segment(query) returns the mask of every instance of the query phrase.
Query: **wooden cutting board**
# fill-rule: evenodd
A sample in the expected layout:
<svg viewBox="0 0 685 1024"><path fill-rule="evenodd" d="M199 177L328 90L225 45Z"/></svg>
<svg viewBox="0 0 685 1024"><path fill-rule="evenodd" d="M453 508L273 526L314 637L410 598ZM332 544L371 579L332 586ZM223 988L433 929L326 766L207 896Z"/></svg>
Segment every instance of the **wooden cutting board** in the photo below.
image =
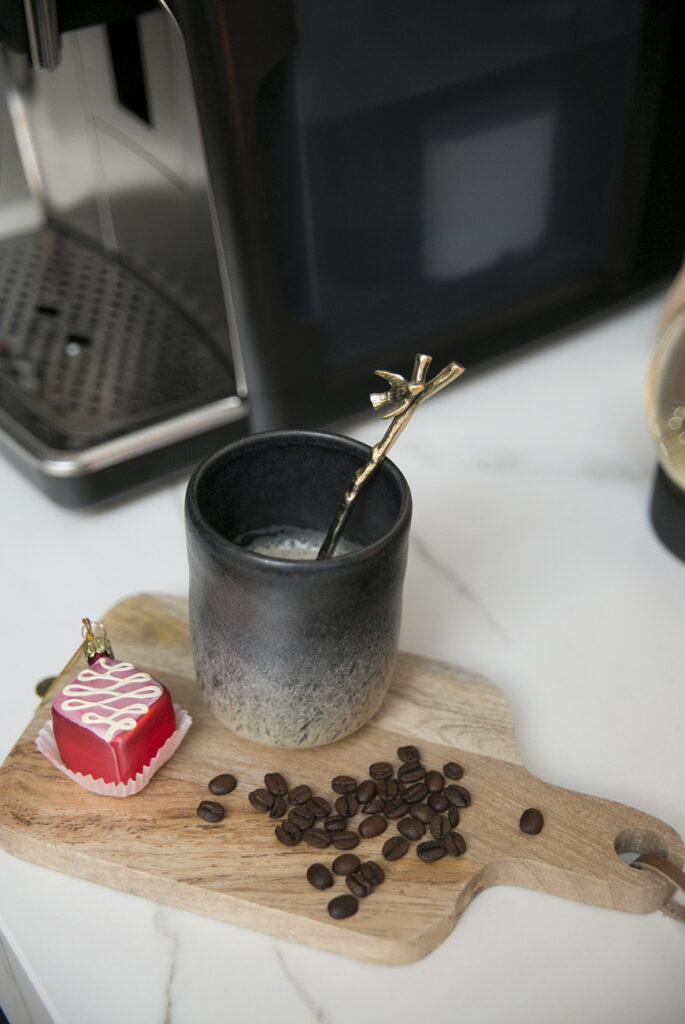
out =
<svg viewBox="0 0 685 1024"><path fill-rule="evenodd" d="M615 849L661 853L682 867L685 849L679 835L664 823L629 807L549 786L526 772L517 753L510 709L502 695L478 676L415 656L401 653L388 697L372 722L352 736L324 748L284 751L253 744L225 730L205 709L196 686L190 654L186 602L174 598L146 595L123 600L104 617L117 658L131 661L165 683L194 723L178 751L139 795L121 800L92 795L70 781L35 749L35 737L51 711L47 698L0 770L0 844L12 854L50 868L151 899L352 957L387 964L409 963L426 955L444 939L475 895L493 884L516 884L595 905L643 913L659 908L672 896L673 887L651 873L634 870L620 860ZM396 748L411 741L420 747L424 765L440 769L447 760L460 761L473 804L463 811L459 828L468 845L465 857L424 864L412 849L404 859L389 864L380 858L381 844L397 830L392 822L383 836L362 841L356 851L363 859L377 858L386 870L386 882L362 902L356 915L339 923L328 917L329 898L348 891L342 879L324 893L312 889L304 874L314 860L330 865L338 850L316 851L304 844L286 849L273 838L274 822L253 810L246 797L268 771L281 771L291 786L307 782L319 796L331 797L330 780L340 772L366 778L369 764L380 759L397 763ZM228 814L220 824L207 824L194 813L200 800L210 797L206 784L215 775L228 770L238 778L238 788L223 800ZM520 813L530 805L543 810L546 825L537 837L519 832ZM63 671L52 692L80 670L83 655L77 655Z"/></svg>

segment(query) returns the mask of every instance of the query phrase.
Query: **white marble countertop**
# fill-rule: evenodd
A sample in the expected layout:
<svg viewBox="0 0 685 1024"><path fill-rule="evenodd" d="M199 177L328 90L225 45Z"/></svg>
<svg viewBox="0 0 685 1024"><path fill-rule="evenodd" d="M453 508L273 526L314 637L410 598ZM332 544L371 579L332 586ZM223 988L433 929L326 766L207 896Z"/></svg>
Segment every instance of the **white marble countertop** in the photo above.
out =
<svg viewBox="0 0 685 1024"><path fill-rule="evenodd" d="M661 546L651 529L647 510L655 458L643 411L641 389L660 300L653 299L552 344L465 377L420 410L392 454L412 486L415 507L401 641L404 648L466 666L487 676L505 692L514 710L519 750L529 770L551 783L629 804L663 819L685 837L684 565ZM458 1018L473 1022L682 1024L685 1008L685 927L657 912L643 917L594 908L518 888L492 888L478 897L440 948L414 966L387 968L352 961L136 898L23 862L0 851L0 1003L13 1024L51 1020L65 1024L146 1024L194 1021L352 1022ZM83 612L97 616L123 597L141 591L185 592L187 576L183 521L184 480L98 512L67 512L52 505L2 460L0 467L2 503L2 648L0 758L4 758L36 710L35 681L58 670L71 653ZM379 439L379 421L371 415L343 423L342 430L369 442Z"/></svg>

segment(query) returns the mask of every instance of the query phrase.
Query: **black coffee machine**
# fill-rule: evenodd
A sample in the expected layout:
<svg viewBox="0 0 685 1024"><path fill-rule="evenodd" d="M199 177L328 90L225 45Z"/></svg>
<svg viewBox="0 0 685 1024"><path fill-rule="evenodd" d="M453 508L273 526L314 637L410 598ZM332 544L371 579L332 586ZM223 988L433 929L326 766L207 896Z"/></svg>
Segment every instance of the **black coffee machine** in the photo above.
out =
<svg viewBox="0 0 685 1024"><path fill-rule="evenodd" d="M187 466L240 433L273 427L324 425L364 405L376 367L409 372L417 350L471 367L624 301L676 272L685 242L682 219L675 217L685 176L676 88L681 5L667 0L554 1L484 0L478 5L449 0L166 0L160 5L142 0L4 0L0 14L0 445L7 456L57 502L84 506Z"/></svg>

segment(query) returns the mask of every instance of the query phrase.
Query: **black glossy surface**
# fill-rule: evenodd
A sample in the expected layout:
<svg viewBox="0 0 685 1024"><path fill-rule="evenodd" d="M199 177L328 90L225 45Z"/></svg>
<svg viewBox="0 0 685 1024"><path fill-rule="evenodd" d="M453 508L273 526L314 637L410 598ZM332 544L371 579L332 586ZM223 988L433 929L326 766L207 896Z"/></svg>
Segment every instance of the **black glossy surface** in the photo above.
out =
<svg viewBox="0 0 685 1024"><path fill-rule="evenodd" d="M657 535L667 548L681 560L685 561L685 493L679 489L666 473L659 467L657 470L654 482L650 510L651 520Z"/></svg>

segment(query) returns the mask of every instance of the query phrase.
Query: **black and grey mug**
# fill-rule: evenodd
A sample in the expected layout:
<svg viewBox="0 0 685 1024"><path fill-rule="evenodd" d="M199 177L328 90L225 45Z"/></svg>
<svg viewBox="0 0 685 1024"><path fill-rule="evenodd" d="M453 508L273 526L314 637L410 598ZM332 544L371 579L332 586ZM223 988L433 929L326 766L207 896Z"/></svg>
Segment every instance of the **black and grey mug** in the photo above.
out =
<svg viewBox="0 0 685 1024"><path fill-rule="evenodd" d="M314 431L273 431L244 438L210 457L193 472L186 494L186 525L190 580L190 623L193 655L201 690L212 712L225 726L247 738L276 747L308 747L332 742L360 728L378 709L388 688L398 641L411 512L411 494L402 473L387 459L359 494L344 533L342 553L325 560L292 558L309 545L314 550L325 534L355 471L369 459L369 447L344 436Z"/></svg>

